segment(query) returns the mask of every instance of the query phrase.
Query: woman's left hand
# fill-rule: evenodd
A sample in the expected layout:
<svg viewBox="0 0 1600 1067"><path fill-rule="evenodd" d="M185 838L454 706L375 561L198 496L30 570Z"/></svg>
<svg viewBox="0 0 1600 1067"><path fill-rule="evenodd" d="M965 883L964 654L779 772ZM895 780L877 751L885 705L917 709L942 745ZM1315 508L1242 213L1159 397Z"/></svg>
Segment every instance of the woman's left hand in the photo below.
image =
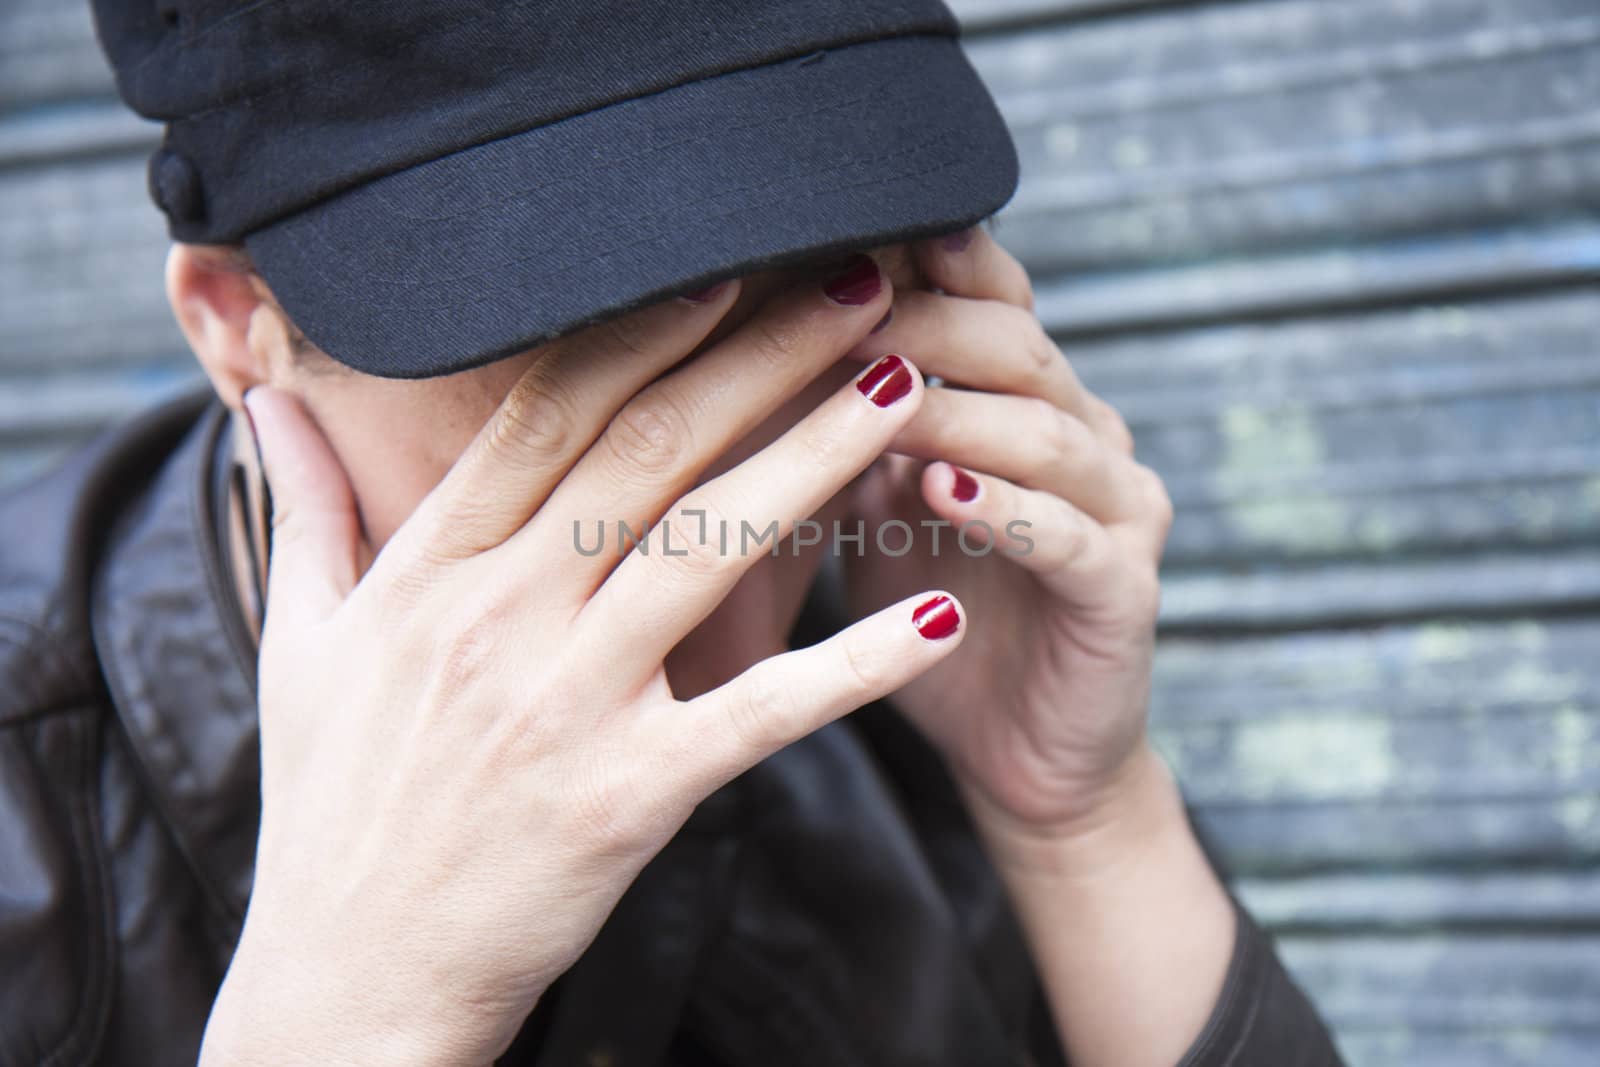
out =
<svg viewBox="0 0 1600 1067"><path fill-rule="evenodd" d="M900 351L948 385L930 390L917 417L857 484L852 518L865 520L867 556L844 555L853 616L922 588L946 587L959 597L972 622L963 648L890 699L944 754L982 832L1052 842L1078 835L1115 816L1122 796L1150 779L1146 719L1159 591L1157 571L1173 511L1161 478L1134 458L1132 437L1118 411L1087 390L1034 315L1031 286L1023 268L979 227L957 237L917 245L919 267L937 292L900 290L889 327L868 337L851 355L865 360ZM879 552L875 533L896 518L911 527L911 550L896 558ZM895 552L907 541L903 530L889 529L883 544Z"/></svg>

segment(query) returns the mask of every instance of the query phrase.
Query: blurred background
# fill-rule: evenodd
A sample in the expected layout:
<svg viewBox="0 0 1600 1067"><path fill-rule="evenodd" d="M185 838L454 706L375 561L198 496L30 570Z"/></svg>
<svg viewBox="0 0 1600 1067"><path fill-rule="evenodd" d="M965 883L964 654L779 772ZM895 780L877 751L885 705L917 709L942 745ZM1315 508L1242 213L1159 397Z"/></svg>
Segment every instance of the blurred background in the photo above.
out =
<svg viewBox="0 0 1600 1067"><path fill-rule="evenodd" d="M1142 459L1164 475L1179 512L1168 548L1154 716L1158 738L1246 901L1327 1017L1352 1065L1580 1065L1600 1064L1600 288L1600 0L958 0L971 56L995 93L1022 150L1023 184L996 233L1033 271L1041 315L1087 383L1129 417ZM21 480L102 425L198 380L161 295L164 229L144 190L144 162L157 134L117 103L80 0L0 0L0 487Z"/></svg>

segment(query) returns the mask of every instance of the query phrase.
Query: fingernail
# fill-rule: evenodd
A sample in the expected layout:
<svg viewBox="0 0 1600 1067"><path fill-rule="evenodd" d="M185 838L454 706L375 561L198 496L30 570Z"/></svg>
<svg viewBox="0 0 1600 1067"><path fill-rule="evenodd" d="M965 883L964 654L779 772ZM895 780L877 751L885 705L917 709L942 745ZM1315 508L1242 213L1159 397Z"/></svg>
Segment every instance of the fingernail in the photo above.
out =
<svg viewBox="0 0 1600 1067"><path fill-rule="evenodd" d="M874 334L878 333L883 330L890 324L894 312L892 306L884 315L880 321L868 332Z"/></svg>
<svg viewBox="0 0 1600 1067"><path fill-rule="evenodd" d="M864 254L855 254L844 269L824 286L824 291L828 298L839 304L850 306L864 305L876 297L882 288L882 279L877 265L871 257Z"/></svg>
<svg viewBox="0 0 1600 1067"><path fill-rule="evenodd" d="M977 480L968 472L956 466L952 494L957 501L964 502L970 502L976 499L980 490L980 486Z"/></svg>
<svg viewBox="0 0 1600 1067"><path fill-rule="evenodd" d="M726 286L728 282L721 282L711 286L691 292L682 294L681 298L691 303L702 304L712 301Z"/></svg>
<svg viewBox="0 0 1600 1067"><path fill-rule="evenodd" d="M924 638L930 640L938 640L949 637L960 627L960 616L951 598L944 595L939 595L925 602L914 611L912 620L915 627Z"/></svg>
<svg viewBox="0 0 1600 1067"><path fill-rule="evenodd" d="M902 399L912 391L913 379L910 371L900 356L891 354L883 357L856 382L858 390L878 407L885 408Z"/></svg>
<svg viewBox="0 0 1600 1067"><path fill-rule="evenodd" d="M944 250L953 253L960 253L970 246L974 237L974 230L970 227L961 231L944 236L941 243Z"/></svg>

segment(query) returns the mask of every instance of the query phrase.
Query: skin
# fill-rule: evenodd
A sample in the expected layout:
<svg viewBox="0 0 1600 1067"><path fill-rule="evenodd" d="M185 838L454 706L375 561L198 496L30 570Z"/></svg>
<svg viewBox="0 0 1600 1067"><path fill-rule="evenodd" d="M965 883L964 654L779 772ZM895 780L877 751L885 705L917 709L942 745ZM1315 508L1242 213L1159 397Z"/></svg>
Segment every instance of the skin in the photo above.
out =
<svg viewBox="0 0 1600 1067"><path fill-rule="evenodd" d="M1088 1065L1171 1065L1192 1044L1216 1003L1235 937L1233 909L1188 827L1178 789L1145 734L1161 554L1172 510L1158 476L1138 462L1121 416L1084 388L1036 320L1026 272L980 229L960 248L937 241L873 250L886 284L864 306L844 307L824 297L816 270L775 271L734 282L703 304L675 299L478 370L410 383L367 378L303 351L263 282L218 250L178 245L168 259L167 288L177 319L225 404L252 415L276 509L261 668L263 815L255 888L242 939L207 1028L204 1062L484 1063L503 1050L546 986L580 955L625 887L707 794L781 746L873 699L886 697L942 751L1022 921L1070 1059ZM859 622L814 648L790 652L784 641L821 554L577 557L569 536L573 518L653 519L688 504L758 527L798 519L988 521L1003 549L1009 520L1026 519L1034 551L971 557L920 537L905 557L846 556L848 593ZM885 409L867 402L852 381L888 351L912 365L910 393ZM957 633L929 641L910 623L914 608L942 592L959 606ZM955 463L977 480L976 499L957 500ZM238 419L239 459L254 468L249 424ZM950 383L928 390L919 371Z"/></svg>

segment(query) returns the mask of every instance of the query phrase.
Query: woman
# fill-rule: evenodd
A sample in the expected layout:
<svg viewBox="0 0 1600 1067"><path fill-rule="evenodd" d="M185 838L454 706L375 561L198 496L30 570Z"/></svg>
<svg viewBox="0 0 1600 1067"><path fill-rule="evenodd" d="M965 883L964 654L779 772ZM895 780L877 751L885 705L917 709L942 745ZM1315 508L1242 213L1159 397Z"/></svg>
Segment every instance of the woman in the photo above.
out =
<svg viewBox="0 0 1600 1067"><path fill-rule="evenodd" d="M986 1063L1336 1063L1322 1026L1208 864L1145 728L1160 557L1171 506L1114 410L1084 389L1035 319L1026 273L975 223L1010 195L1015 163L940 5L783 5L781 17L731 4L711 30L704 4L467 11L423 2L358 11L283 1L227 11L97 12L129 101L170 122L151 185L174 233L167 295L216 396L159 412L8 503L5 612L6 731L18 906L0 919L6 959L35 960L7 985L6 1055L55 1062L164 1062L194 1055L207 1063ZM533 65L550 91L532 103L507 94ZM818 575L833 560L841 605Z"/></svg>

